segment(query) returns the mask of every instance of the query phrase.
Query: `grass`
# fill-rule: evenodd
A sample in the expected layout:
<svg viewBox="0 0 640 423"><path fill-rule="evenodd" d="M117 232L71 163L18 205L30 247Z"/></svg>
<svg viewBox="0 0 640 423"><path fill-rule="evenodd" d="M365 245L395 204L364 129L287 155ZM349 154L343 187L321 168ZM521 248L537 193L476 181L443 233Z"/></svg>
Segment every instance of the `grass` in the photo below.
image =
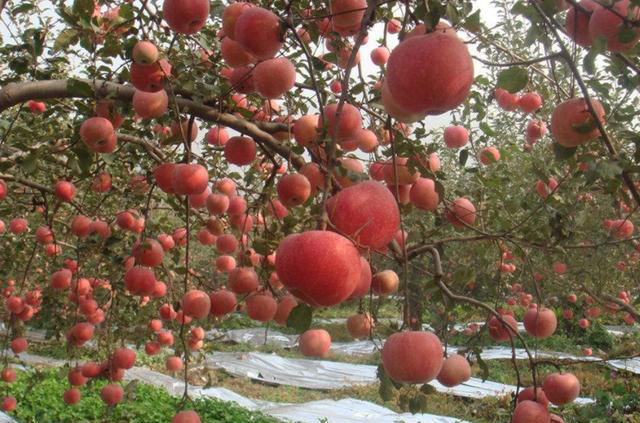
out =
<svg viewBox="0 0 640 423"><path fill-rule="evenodd" d="M98 394L107 381L96 380L81 388L82 398L79 403L71 406L64 403L62 398L69 385L65 378L60 376L60 370L47 369L34 372L20 372L17 381L10 385L9 393L17 398L18 406L12 414L18 421L26 423L76 423L80 422L139 423L165 423L170 421L179 409L180 398L172 397L165 390L153 386L134 382L125 385L125 399L115 407L106 407ZM186 408L195 409L200 415L204 423L278 423L279 420L255 412L251 412L233 404L213 399L208 398L189 401Z"/></svg>

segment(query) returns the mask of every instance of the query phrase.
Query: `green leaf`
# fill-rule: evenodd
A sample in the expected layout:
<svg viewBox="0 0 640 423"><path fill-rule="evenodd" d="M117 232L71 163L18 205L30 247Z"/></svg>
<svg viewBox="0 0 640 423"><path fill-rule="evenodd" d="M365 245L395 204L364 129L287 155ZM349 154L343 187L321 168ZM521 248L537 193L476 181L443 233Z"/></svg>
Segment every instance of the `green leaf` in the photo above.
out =
<svg viewBox="0 0 640 423"><path fill-rule="evenodd" d="M480 31L481 27L480 18L480 12L481 11L477 10L475 12L468 16L465 20L463 24L463 28L473 33Z"/></svg>
<svg viewBox="0 0 640 423"><path fill-rule="evenodd" d="M595 129L597 128L597 124L596 120L590 117L584 122L579 124L572 124L572 129L579 133L583 134L587 134L591 132Z"/></svg>
<svg viewBox="0 0 640 423"><path fill-rule="evenodd" d="M468 149L464 149L460 151L459 156L459 162L460 166L465 166L466 163L469 156L469 152Z"/></svg>
<svg viewBox="0 0 640 423"><path fill-rule="evenodd" d="M487 364L482 358L481 354L481 350L477 348L476 347L473 351L474 355L479 366L481 370L481 377L483 382L488 379L489 375L489 368Z"/></svg>
<svg viewBox="0 0 640 423"><path fill-rule="evenodd" d="M622 25L618 34L618 40L622 43L628 43L632 42L636 39L637 35L637 31L633 29L626 25Z"/></svg>
<svg viewBox="0 0 640 423"><path fill-rule="evenodd" d="M596 49L591 48L588 52L583 59L583 65L586 71L590 74L594 74L595 72L595 60L598 55L600 52Z"/></svg>
<svg viewBox="0 0 640 423"><path fill-rule="evenodd" d="M501 71L498 76L497 86L506 90L512 93L517 92L521 90L527 85L528 81L528 73L526 69L521 67L515 67Z"/></svg>
<svg viewBox="0 0 640 423"><path fill-rule="evenodd" d="M79 167L82 172L83 176L87 176L90 172L91 167L93 163L93 155L83 146L74 150L75 154L76 154Z"/></svg>
<svg viewBox="0 0 640 423"><path fill-rule="evenodd" d="M134 19L134 8L132 4L130 3L123 3L120 7L119 12L119 16L125 20L130 20Z"/></svg>
<svg viewBox="0 0 640 423"><path fill-rule="evenodd" d="M418 394L409 400L409 409L411 413L416 414L414 413L424 412L427 408L428 403L427 398L424 394Z"/></svg>
<svg viewBox="0 0 640 423"><path fill-rule="evenodd" d="M436 391L434 387L428 383L424 383L420 388L420 392L424 393L422 394L430 395L436 393Z"/></svg>
<svg viewBox="0 0 640 423"><path fill-rule="evenodd" d="M75 79L69 79L67 82L67 88L71 94L82 97L92 97L94 92L90 84L86 82Z"/></svg>
<svg viewBox="0 0 640 423"><path fill-rule="evenodd" d="M12 11L11 11L13 15L16 15L27 12L31 10L35 7L32 3L24 2L12 9Z"/></svg>
<svg viewBox="0 0 640 423"><path fill-rule="evenodd" d="M288 317L287 322L287 327L294 328L297 332L301 333L309 329L312 319L312 311L311 307L305 304L300 304L292 309Z"/></svg>
<svg viewBox="0 0 640 423"><path fill-rule="evenodd" d="M491 136L495 136L496 134L494 130L484 121L479 124L480 128L486 135Z"/></svg>
<svg viewBox="0 0 640 423"><path fill-rule="evenodd" d="M573 148L565 147L557 143L553 143L553 148L555 155L556 159L561 160L565 160L571 158L576 153L577 149L577 147L571 147Z"/></svg>
<svg viewBox="0 0 640 423"><path fill-rule="evenodd" d="M94 9L94 0L75 0L73 4L72 11L74 15L88 19L89 19L93 13Z"/></svg>
<svg viewBox="0 0 640 423"><path fill-rule="evenodd" d="M54 43L53 47L54 51L59 51L64 49L77 42L78 40L78 33L75 29L67 28L60 32Z"/></svg>
<svg viewBox="0 0 640 423"><path fill-rule="evenodd" d="M26 174L27 173L31 173L35 171L36 170L39 157L37 152L33 152L25 157L20 163L20 165Z"/></svg>

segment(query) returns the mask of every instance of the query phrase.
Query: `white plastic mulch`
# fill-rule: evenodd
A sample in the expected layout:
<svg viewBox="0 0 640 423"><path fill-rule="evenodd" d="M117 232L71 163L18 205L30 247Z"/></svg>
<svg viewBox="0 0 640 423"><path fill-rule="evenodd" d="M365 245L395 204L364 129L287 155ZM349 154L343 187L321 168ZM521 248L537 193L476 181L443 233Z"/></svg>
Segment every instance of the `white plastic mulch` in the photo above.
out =
<svg viewBox="0 0 640 423"><path fill-rule="evenodd" d="M239 343L248 343L254 345L272 344L285 348L294 348L297 344L297 335L289 335L271 330L267 331L263 328L243 329L231 330L224 332L215 332L215 336L221 336L226 340ZM623 360L614 360L602 361L599 357L588 356L580 357L560 352L549 352L537 351L535 356L574 361L589 361L600 362L616 370L625 370L640 375L640 357ZM376 344L370 340L347 342L333 342L330 348L332 352L348 355L368 355L381 348L383 340ZM484 347L480 355L483 360L511 359L513 353L510 347L495 346L493 347ZM528 359L525 349L516 348L515 353L516 359ZM459 347L449 346L448 351L453 352L457 351Z"/></svg>
<svg viewBox="0 0 640 423"><path fill-rule="evenodd" d="M245 377L267 383L325 390L339 389L351 386L374 384L377 379L376 372L377 366L345 363L321 360L299 359L284 358L274 354L252 353L214 353L207 356L206 364L212 367L218 367L235 376ZM436 391L456 396L478 399L486 397L502 396L516 392L517 386L488 381L483 381L477 378L471 378L468 382L451 388L446 387L435 381L430 382ZM580 398L575 402L582 403L588 403L593 401L586 398Z"/></svg>
<svg viewBox="0 0 640 423"><path fill-rule="evenodd" d="M409 423L470 423L464 420L428 414L414 414L404 413L400 414L381 406L369 402L348 398L336 401L332 400L322 400L296 404L271 402L251 399L239 395L228 389L215 387L205 388L189 385L189 392L192 397L207 397L235 403L240 406L253 411L258 411L282 420L299 423L317 423L324 420L328 423L396 423L400 422ZM125 372L125 381L136 380L165 389L169 394L177 396L182 395L184 388L184 382L164 374L140 367L134 367ZM25 362L32 365L62 366L64 361L24 353L19 356ZM9 416L0 412L0 423L17 423Z"/></svg>

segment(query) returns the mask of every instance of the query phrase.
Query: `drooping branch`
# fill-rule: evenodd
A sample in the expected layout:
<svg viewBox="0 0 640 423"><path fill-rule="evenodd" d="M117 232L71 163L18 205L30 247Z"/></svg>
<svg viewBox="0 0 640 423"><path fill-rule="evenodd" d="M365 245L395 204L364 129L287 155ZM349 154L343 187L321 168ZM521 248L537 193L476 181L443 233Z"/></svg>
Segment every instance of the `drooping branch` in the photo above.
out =
<svg viewBox="0 0 640 423"><path fill-rule="evenodd" d="M0 174L0 180L8 181L16 183L39 191L43 194L49 194L54 195L54 190L50 187L22 178L15 176L7 174ZM82 213L82 209L78 203L72 201L70 204L75 208Z"/></svg>
<svg viewBox="0 0 640 423"><path fill-rule="evenodd" d="M29 100L43 100L57 98L93 98L95 92L99 97L108 97L123 101L131 101L135 91L133 87L102 80L80 80L92 87L94 92L82 92L70 88L67 80L50 80L8 84L0 90L0 112ZM304 163L303 159L277 140L270 132L287 131L286 125L274 123L251 122L237 117L229 113L222 113L213 108L180 96L176 98L176 102L182 112L191 114L203 120L220 124L252 137L276 153L292 163L296 168L300 168Z"/></svg>

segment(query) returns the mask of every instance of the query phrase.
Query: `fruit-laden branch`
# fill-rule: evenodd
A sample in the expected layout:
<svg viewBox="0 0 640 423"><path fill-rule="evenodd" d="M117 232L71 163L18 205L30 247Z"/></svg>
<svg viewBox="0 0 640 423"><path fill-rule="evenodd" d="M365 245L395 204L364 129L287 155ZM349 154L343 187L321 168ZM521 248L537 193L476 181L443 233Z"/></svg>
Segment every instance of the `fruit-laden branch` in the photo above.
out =
<svg viewBox="0 0 640 423"><path fill-rule="evenodd" d="M582 289L590 296L600 303L606 305L606 303L613 303L617 305L622 309L630 314L636 321L640 321L640 313L634 307L618 298L607 294L596 294L587 288L586 286L582 285Z"/></svg>
<svg viewBox="0 0 640 423"><path fill-rule="evenodd" d="M537 381L536 369L536 362L530 350L526 341L516 328L511 327L503 318L501 314L488 305L480 301L470 297L454 294L442 280L444 274L439 253L437 249L433 246L428 246L427 249L431 255L434 263L434 280L445 296L454 301L467 303L476 306L485 310L496 318L510 334L511 340L514 334L519 339L528 357L531 369L533 386L538 386ZM512 349L515 348L512 340Z"/></svg>
<svg viewBox="0 0 640 423"><path fill-rule="evenodd" d="M237 117L229 113L221 113L213 108L182 97L177 97L176 102L182 112L192 114L203 120L220 124L252 137L291 163L298 169L304 164L303 159L281 143L267 131L277 132L287 130L286 125L270 123L254 123ZM81 92L70 87L67 80L51 80L9 84L0 90L0 112L15 105L31 100L40 100L58 98L93 98L94 92ZM101 97L107 97L130 102L136 89L132 87L101 80L80 80L92 87L96 94Z"/></svg>
<svg viewBox="0 0 640 423"><path fill-rule="evenodd" d="M497 239L503 239L506 241L525 244L526 246L539 249L549 249L556 248L556 245L546 245L538 243L533 243L514 237L510 237L498 234L494 235L489 234L464 237L453 237L430 241L429 244L411 246L407 251L408 258L412 259L424 253L428 252L433 245L455 242L490 241ZM578 244L562 245L561 247L565 249L586 249L597 248L625 243L640 239L640 237L633 237L625 239L619 240L604 241L600 243L592 243Z"/></svg>
<svg viewBox="0 0 640 423"><path fill-rule="evenodd" d="M141 146L147 151L154 161L161 163L166 162L166 156L162 150L154 146L146 140L130 135L126 134L118 133L118 139L122 141Z"/></svg>
<svg viewBox="0 0 640 423"><path fill-rule="evenodd" d="M532 5L549 28L555 40L561 48L561 52L567 65L570 69L576 80L586 102L587 107L600 134L603 142L611 158L618 161L619 157L610 137L594 108L592 100L587 87L569 51L560 37L556 28L563 28L553 17L547 16L541 8L535 1L529 0ZM622 170L622 180L630 191L637 205L640 206L640 195L629 175L628 170Z"/></svg>
<svg viewBox="0 0 640 423"><path fill-rule="evenodd" d="M9 181L28 187L35 189L39 191L43 194L48 194L55 195L54 190L50 187L28 180L22 178L7 174L0 174L0 180ZM72 201L70 204L82 213L82 209L78 203Z"/></svg>

